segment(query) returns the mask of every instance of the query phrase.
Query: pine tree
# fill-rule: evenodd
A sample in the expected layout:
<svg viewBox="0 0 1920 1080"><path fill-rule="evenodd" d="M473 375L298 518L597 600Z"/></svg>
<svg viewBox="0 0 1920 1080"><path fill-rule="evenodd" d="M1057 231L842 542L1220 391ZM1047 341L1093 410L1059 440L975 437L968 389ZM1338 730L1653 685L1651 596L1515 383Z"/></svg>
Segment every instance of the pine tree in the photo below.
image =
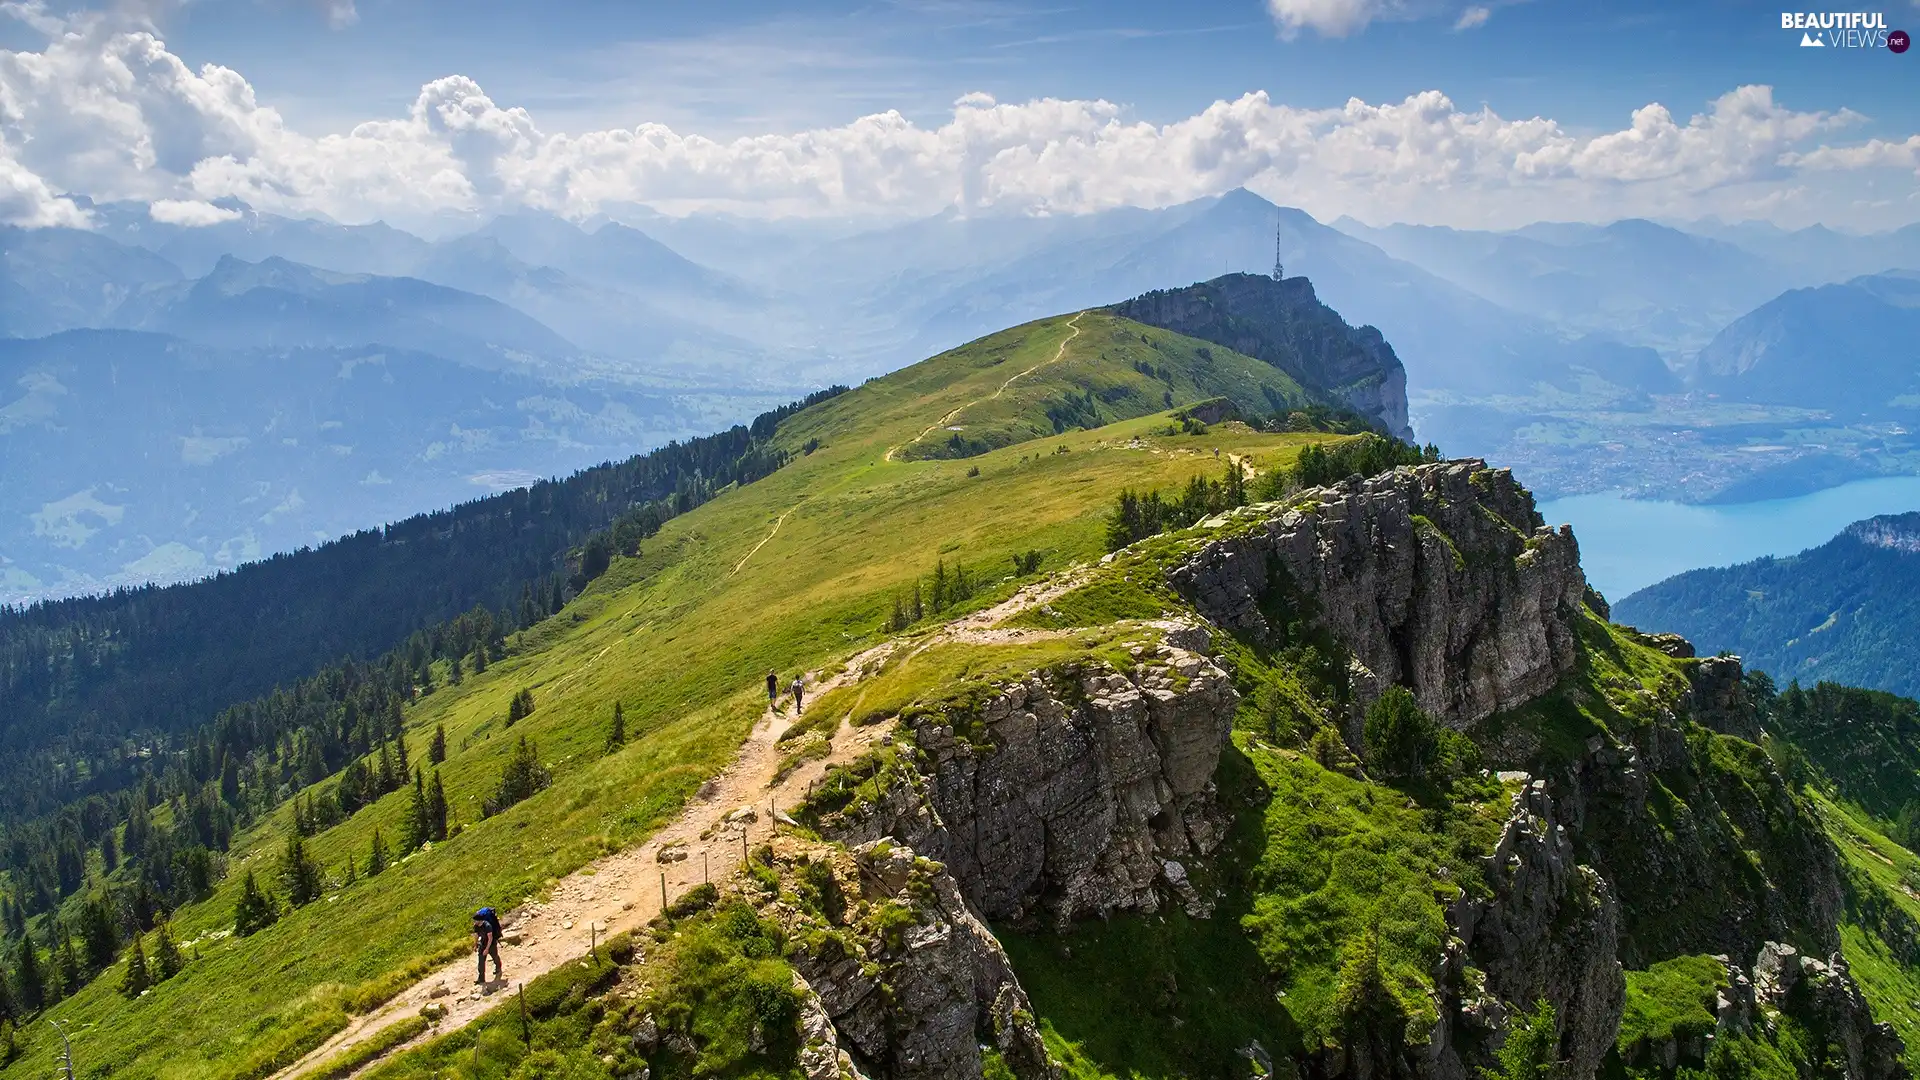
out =
<svg viewBox="0 0 1920 1080"><path fill-rule="evenodd" d="M157 927L152 972L155 981L163 981L172 977L184 967L184 959L171 935L169 923L163 922Z"/></svg>
<svg viewBox="0 0 1920 1080"><path fill-rule="evenodd" d="M36 948L30 939L23 939L20 943L14 971L14 985L18 993L19 1006L25 1014L37 1013L47 1002L46 975L38 957Z"/></svg>
<svg viewBox="0 0 1920 1080"><path fill-rule="evenodd" d="M429 764L438 765L445 761L447 752L446 735L443 724L437 724L434 735L429 748Z"/></svg>
<svg viewBox="0 0 1920 1080"><path fill-rule="evenodd" d="M21 1017L21 1011L15 1000L12 989L12 982L4 968L0 968L0 1022L11 1022ZM0 1064L4 1064L7 1059L4 1045L0 1043Z"/></svg>
<svg viewBox="0 0 1920 1080"><path fill-rule="evenodd" d="M58 983L50 981L49 990L56 990L59 997L70 996L85 985L87 973L70 937L62 929L57 949L53 954L53 974Z"/></svg>
<svg viewBox="0 0 1920 1080"><path fill-rule="evenodd" d="M305 848L303 838L296 832L288 836L281 867L281 879L291 905L298 908L318 898L324 890L324 877L318 864Z"/></svg>
<svg viewBox="0 0 1920 1080"><path fill-rule="evenodd" d="M623 709L620 703L616 701L606 741L606 752L611 753L622 748L626 740Z"/></svg>
<svg viewBox="0 0 1920 1080"><path fill-rule="evenodd" d="M379 874L389 865L389 853L383 837L377 825L372 835L366 869L366 876L370 878Z"/></svg>
<svg viewBox="0 0 1920 1080"><path fill-rule="evenodd" d="M357 882L357 870L356 861L349 853L345 860L345 866L342 878L342 888L350 887Z"/></svg>
<svg viewBox="0 0 1920 1080"><path fill-rule="evenodd" d="M120 990L126 997L137 997L151 985L145 954L140 941L137 935L128 950Z"/></svg>
<svg viewBox="0 0 1920 1080"><path fill-rule="evenodd" d="M441 842L447 839L449 823L449 809L441 779L440 772L436 768L428 789L427 798L427 832L430 839L436 842Z"/></svg>
<svg viewBox="0 0 1920 1080"><path fill-rule="evenodd" d="M404 732L396 732L394 737L396 760L399 774L402 778L409 773L412 767L409 758Z"/></svg>
<svg viewBox="0 0 1920 1080"><path fill-rule="evenodd" d="M277 920L278 914L275 903L258 886L253 872L249 870L243 882L243 890L235 908L235 936L245 937L271 925Z"/></svg>
<svg viewBox="0 0 1920 1080"><path fill-rule="evenodd" d="M431 822L422 772L416 768L414 775L414 786L402 841L402 851L413 852L430 839Z"/></svg>
<svg viewBox="0 0 1920 1080"><path fill-rule="evenodd" d="M104 872L110 874L115 870L118 864L118 853L114 838L113 829L109 829L101 836L100 847Z"/></svg>
<svg viewBox="0 0 1920 1080"><path fill-rule="evenodd" d="M119 950L119 931L110 903L103 897L94 897L81 907L80 935L84 944L89 967L94 970L104 969L112 963Z"/></svg>
<svg viewBox="0 0 1920 1080"><path fill-rule="evenodd" d="M376 780L378 791L383 794L395 790L404 783L405 771L396 771L396 764L389 745L382 743L377 760L377 773Z"/></svg>
<svg viewBox="0 0 1920 1080"><path fill-rule="evenodd" d="M123 852L129 857L138 857L144 854L151 831L148 801L143 791L135 795L130 808L122 843Z"/></svg>
<svg viewBox="0 0 1920 1080"><path fill-rule="evenodd" d="M522 735L515 752L503 772L495 792L483 802L483 813L487 815L498 813L544 789L551 784L551 773L540 762L536 746Z"/></svg>

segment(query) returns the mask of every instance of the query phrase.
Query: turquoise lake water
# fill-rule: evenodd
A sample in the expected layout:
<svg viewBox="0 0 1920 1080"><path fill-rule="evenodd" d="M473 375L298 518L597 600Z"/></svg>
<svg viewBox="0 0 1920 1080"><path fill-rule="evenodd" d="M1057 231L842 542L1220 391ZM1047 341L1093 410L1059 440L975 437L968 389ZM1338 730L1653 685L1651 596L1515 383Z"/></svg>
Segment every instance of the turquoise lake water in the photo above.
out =
<svg viewBox="0 0 1920 1080"><path fill-rule="evenodd" d="M1891 477L1857 481L1804 496L1750 503L1709 506L1625 499L1618 492L1576 496L1541 503L1539 509L1549 524L1571 523L1578 538L1588 581L1612 600L1691 568L1736 564L1769 555L1788 555L1822 544L1856 520L1877 515L1920 510L1920 477Z"/></svg>

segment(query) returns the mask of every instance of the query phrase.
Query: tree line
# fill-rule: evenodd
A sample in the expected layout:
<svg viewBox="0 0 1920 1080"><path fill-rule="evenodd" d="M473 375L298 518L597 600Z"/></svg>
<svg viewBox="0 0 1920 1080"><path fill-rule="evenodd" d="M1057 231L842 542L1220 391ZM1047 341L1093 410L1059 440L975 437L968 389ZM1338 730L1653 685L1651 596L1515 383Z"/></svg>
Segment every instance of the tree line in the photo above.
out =
<svg viewBox="0 0 1920 1080"><path fill-rule="evenodd" d="M208 897L225 872L225 851L237 831L293 799L293 822L281 891L295 904L312 891L299 842L411 782L416 801L401 853L450 833L439 776L410 761L403 733L404 705L435 690L436 672L452 683L508 653L513 633L545 619L672 517L785 465L789 453L768 444L782 418L845 389L835 388L762 415L753 424L541 485L275 559L194 585L137 590L0 612L0 736L8 747L0 775L0 961L11 987L45 968L40 1000L58 999L98 973L122 945L158 928L175 907ZM370 660L354 659L379 643L360 615L378 589L359 582L330 594L327 582L362 572L391 589L384 602L417 622ZM269 626L294 632L314 653L281 646L266 667L283 673L263 692L219 701L213 686L253 685L254 634ZM496 813L550 782L534 748L524 739L486 810ZM477 591L495 598L422 626L418 621ZM353 874L378 872L392 856L383 837ZM517 580L485 565L490 542L498 561L531 569ZM271 610L236 625L232 609L248 599ZM257 881L252 888L255 922L275 905ZM434 732L428 764L446 758L445 731ZM120 699L156 686L161 697L134 706ZM532 711L531 694L513 698L521 717ZM20 715L36 716L43 729L29 733ZM377 625L398 626L390 610Z"/></svg>

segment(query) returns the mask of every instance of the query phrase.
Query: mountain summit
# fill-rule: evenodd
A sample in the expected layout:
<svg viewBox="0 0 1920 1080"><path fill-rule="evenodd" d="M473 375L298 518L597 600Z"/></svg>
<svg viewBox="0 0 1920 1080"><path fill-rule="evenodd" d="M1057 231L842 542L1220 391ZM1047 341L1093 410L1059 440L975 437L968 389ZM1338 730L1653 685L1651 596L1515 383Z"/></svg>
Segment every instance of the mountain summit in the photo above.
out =
<svg viewBox="0 0 1920 1080"><path fill-rule="evenodd" d="M1313 392L1379 423L1394 436L1410 439L1404 366L1379 331L1371 326L1352 327L1316 296L1311 282L1304 277L1281 279L1237 272L1181 289L1153 291L1110 308L1117 315L1225 346L1273 365Z"/></svg>

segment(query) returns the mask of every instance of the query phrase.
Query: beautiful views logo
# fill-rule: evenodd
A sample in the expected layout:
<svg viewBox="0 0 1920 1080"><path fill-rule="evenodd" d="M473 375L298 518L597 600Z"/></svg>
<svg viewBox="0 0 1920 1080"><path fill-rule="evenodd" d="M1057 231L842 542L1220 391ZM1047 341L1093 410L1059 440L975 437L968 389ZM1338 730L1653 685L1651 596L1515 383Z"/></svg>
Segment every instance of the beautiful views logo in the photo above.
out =
<svg viewBox="0 0 1920 1080"><path fill-rule="evenodd" d="M1904 53L1911 43L1906 31L1889 29L1883 12L1782 12L1780 25L1784 29L1801 31L1800 48L1887 49L1895 53Z"/></svg>

